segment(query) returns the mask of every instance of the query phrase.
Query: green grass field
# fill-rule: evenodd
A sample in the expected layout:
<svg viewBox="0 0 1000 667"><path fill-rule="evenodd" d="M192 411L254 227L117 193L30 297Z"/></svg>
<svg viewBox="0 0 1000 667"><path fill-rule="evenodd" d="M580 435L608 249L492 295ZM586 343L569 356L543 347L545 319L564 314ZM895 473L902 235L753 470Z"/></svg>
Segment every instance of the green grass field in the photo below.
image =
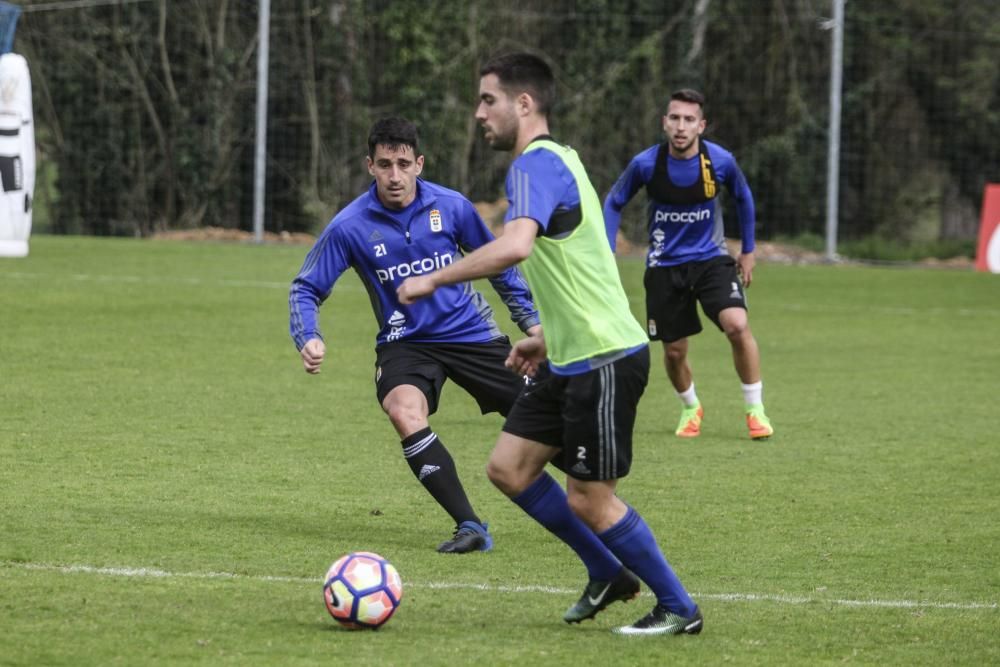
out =
<svg viewBox="0 0 1000 667"><path fill-rule="evenodd" d="M703 436L691 443L671 436L679 410L654 348L654 373L640 408L633 473L618 488L643 514L706 615L705 631L698 637L621 638L609 631L648 612L652 597L613 606L591 623L569 627L560 618L584 586L584 571L571 554L489 485L482 470L502 420L479 414L472 400L450 385L432 425L454 454L474 505L491 524L497 545L492 553L444 557L433 550L452 527L405 467L395 434L375 403L372 383L374 320L359 280L347 274L322 312L329 354L321 376L305 375L287 333L287 287L307 247L34 237L29 258L0 263L0 665L212 664L257 665L387 665L902 664L999 664L1000 646L1000 276L916 269L759 265L750 293L753 328L762 349L766 404L778 434L765 444L748 441L742 421L741 396L724 336L711 329L692 340L692 362L706 414ZM321 577L335 557L352 550L375 550L395 563L404 580L404 600L394 619L379 632L345 632L328 617L321 600ZM635 311L642 315L641 261L620 264Z"/></svg>

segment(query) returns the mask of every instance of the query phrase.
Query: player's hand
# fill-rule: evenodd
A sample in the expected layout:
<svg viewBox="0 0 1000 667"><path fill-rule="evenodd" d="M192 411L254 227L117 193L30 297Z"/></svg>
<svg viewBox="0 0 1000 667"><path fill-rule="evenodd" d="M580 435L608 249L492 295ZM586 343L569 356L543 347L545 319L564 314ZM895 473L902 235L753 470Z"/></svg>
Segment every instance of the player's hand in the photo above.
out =
<svg viewBox="0 0 1000 667"><path fill-rule="evenodd" d="M320 373L320 367L325 356L325 344L320 338L313 338L305 343L300 352L304 367L307 373L314 374Z"/></svg>
<svg viewBox="0 0 1000 667"><path fill-rule="evenodd" d="M412 304L419 299L428 296L434 292L436 288L433 280L428 276L417 276L408 278L403 282L397 290L397 296L401 304L406 305Z"/></svg>
<svg viewBox="0 0 1000 667"><path fill-rule="evenodd" d="M522 376L534 377L540 364L547 358L547 350L543 335L534 335L517 341L513 346L504 365L515 373Z"/></svg>
<svg viewBox="0 0 1000 667"><path fill-rule="evenodd" d="M750 286L752 279L752 272L755 266L755 257L753 252L740 255L737 260L737 264L738 272L741 277L743 285L746 289Z"/></svg>

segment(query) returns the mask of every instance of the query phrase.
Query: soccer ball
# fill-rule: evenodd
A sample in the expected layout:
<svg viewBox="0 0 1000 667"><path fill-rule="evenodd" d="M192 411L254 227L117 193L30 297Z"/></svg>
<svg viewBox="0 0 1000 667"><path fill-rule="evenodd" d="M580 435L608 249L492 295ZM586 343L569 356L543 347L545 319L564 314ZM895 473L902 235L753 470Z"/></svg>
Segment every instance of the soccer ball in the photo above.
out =
<svg viewBox="0 0 1000 667"><path fill-rule="evenodd" d="M323 590L326 608L337 622L348 629L378 628L390 619L399 605L402 597L402 582L394 566L377 554L369 552L352 552L336 560L326 573Z"/></svg>

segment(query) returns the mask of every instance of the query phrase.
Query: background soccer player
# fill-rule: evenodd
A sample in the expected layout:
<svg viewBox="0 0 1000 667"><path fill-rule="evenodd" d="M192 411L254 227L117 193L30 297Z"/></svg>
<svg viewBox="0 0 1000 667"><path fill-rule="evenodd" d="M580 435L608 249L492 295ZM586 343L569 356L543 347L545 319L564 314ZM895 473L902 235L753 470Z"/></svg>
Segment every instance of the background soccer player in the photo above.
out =
<svg viewBox="0 0 1000 667"><path fill-rule="evenodd" d="M375 180L368 190L337 214L317 240L290 289L290 331L308 373L318 374L327 352L318 323L318 310L343 272L354 267L368 290L380 329L376 339L376 393L379 402L400 437L404 455L414 475L457 524L453 537L437 547L440 552L457 553L489 550L493 543L486 524L475 513L460 482L452 456L429 426L428 417L436 411L442 387L449 378L474 397L483 413L496 411L506 415L525 382L504 367L510 348L508 337L501 333L484 298L468 283L453 285L419 304L402 305L395 289L407 276L426 273L456 260L462 253L489 243L493 237L470 201L458 193L419 178L425 159L419 152L416 126L403 118L390 118L374 123L368 139L368 170ZM522 331L537 332L539 319L526 285L516 269L496 273L490 280Z"/></svg>
<svg viewBox="0 0 1000 667"><path fill-rule="evenodd" d="M663 340L666 372L684 406L675 435L695 438L700 432L704 410L696 394L692 373L688 360L688 337L702 331L696 302L700 302L705 313L729 339L738 376L741 381L750 438L765 439L774 433L763 407L759 349L749 326L744 288L750 286L754 264L754 238L755 212L752 194L732 154L716 144L700 138L707 124L703 112L704 98L698 91L683 89L672 94L662 125L668 141L644 150L632 159L605 200L604 213L610 242L614 246L622 209L643 186L650 202L647 208L649 240L645 284L648 334L651 340ZM716 199L722 183L735 199L741 232L742 252L735 261L728 253L723 233L722 211Z"/></svg>
<svg viewBox="0 0 1000 667"><path fill-rule="evenodd" d="M490 479L523 510L571 547L585 564L590 579L580 600L563 615L568 623L591 618L613 601L631 599L639 593L639 578L652 589L658 601L652 612L632 625L616 629L623 634L696 634L702 629L702 615L670 567L643 518L616 495L617 481L629 473L636 406L648 380L649 358L647 337L632 315L605 234L600 202L575 151L549 137L548 115L555 97L555 82L549 65L532 54L516 53L494 58L480 69L480 101L476 115L492 148L514 154L505 185L510 203L503 236L449 266L405 281L399 291L403 304L434 295L436 290L521 263L538 305L544 332L515 342L509 362L515 371L535 374L535 382L525 387L507 418L487 466ZM550 460L568 474L565 492L544 468Z"/></svg>

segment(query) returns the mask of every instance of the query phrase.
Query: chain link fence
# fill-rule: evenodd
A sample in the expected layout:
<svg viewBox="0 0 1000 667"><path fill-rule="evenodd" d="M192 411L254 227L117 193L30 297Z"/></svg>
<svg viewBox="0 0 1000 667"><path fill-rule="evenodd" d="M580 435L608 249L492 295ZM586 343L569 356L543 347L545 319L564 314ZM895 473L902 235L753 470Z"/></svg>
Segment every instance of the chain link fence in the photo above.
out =
<svg viewBox="0 0 1000 667"><path fill-rule="evenodd" d="M379 117L397 113L418 122L427 159L425 177L465 192L472 200L492 202L500 198L508 157L488 150L473 119L480 62L499 50L528 49L545 55L555 67L560 98L552 119L555 137L578 148L599 192L606 193L633 154L662 139L659 122L672 89L694 86L707 94L708 137L734 151L756 196L759 239L824 235L831 64L830 0L571 0L482 2L463 0L281 0L271 5L264 227L270 232L316 231L370 182L364 163L368 126ZM25 3L14 46L30 63L34 85L38 151L35 229L59 233L148 235L160 230L206 226L248 229L252 226L257 13L255 0L84 0ZM984 183L1000 180L1000 15L993 0L971 0L955 5L927 0L846 3L839 202L841 238L880 236L905 242L933 239L974 239ZM633 238L642 237L641 204L632 203L623 222Z"/></svg>

